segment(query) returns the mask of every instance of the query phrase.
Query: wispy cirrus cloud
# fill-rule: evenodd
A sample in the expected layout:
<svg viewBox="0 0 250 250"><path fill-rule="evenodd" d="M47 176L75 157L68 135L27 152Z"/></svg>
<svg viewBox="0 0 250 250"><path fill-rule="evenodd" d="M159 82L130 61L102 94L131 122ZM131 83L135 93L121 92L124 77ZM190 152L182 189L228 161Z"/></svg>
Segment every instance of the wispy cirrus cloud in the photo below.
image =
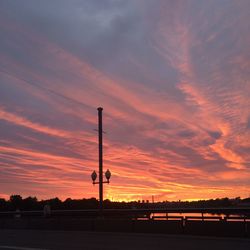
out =
<svg viewBox="0 0 250 250"><path fill-rule="evenodd" d="M138 1L115 1L105 0L102 5L99 1L52 1L50 10L45 2L38 5L29 0L24 3L1 1L0 31L2 39L0 45L0 82L1 186L1 192L5 195L19 192L24 195L37 195L41 197L89 197L97 195L97 189L91 186L89 175L97 166L96 107L104 106L104 130L108 132L104 137L105 167L112 170L112 184L105 187L106 197L116 199L150 199L152 194L160 200L212 198L227 196L249 196L250 132L250 111L249 50L248 1L229 2L207 1L159 1L153 3Z"/></svg>

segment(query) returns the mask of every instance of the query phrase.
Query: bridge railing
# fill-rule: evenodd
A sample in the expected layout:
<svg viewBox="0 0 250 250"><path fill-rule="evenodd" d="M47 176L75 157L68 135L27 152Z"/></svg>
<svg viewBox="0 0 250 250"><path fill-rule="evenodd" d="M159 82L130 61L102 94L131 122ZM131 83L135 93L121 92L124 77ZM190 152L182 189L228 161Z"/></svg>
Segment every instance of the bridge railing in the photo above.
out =
<svg viewBox="0 0 250 250"><path fill-rule="evenodd" d="M73 210L51 210L49 214L50 217L76 217L95 218L100 217L129 219L137 219L160 220L213 220L236 221L250 221L250 208L246 209L238 208L209 208L191 209L184 208L180 209L105 209L101 211L97 209ZM45 216L44 210L36 211L23 211L17 210L15 211L0 212L0 218L36 217L40 217ZM197 216L198 213L201 216Z"/></svg>

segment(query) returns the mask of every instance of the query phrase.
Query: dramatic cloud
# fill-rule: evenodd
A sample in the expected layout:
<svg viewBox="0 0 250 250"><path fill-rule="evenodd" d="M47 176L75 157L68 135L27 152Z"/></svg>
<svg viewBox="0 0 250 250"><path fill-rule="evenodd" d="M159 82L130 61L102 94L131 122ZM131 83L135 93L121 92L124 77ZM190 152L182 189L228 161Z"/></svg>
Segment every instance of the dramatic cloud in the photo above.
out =
<svg viewBox="0 0 250 250"><path fill-rule="evenodd" d="M102 106L104 111L104 167L112 172L111 184L105 186L105 198L117 200L150 199L153 194L156 200L201 199L223 197L250 196L250 35L249 16L250 2L246 0L190 0L184 1L152 0L90 0L16 1L1 0L0 5L0 176L1 196L5 197L11 194L31 195L46 198L56 196L62 198L97 197L98 188L91 185L90 172L98 169L97 120L97 107Z"/></svg>

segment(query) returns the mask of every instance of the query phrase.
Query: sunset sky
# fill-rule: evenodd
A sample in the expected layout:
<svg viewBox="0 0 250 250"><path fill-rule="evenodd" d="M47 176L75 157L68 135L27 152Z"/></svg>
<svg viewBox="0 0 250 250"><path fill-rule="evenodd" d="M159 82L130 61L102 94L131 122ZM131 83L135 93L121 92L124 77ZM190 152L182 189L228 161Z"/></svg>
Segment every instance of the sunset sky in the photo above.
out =
<svg viewBox="0 0 250 250"><path fill-rule="evenodd" d="M104 140L104 171L109 168L112 174L110 185L104 185L104 198L115 200L150 200L153 194L155 201L205 199L227 197L250 197L250 0L55 0L0 0L0 197L8 198L12 193L24 196L35 196L41 199L57 197L62 199L98 197L98 187L92 185L90 176L93 170L98 170L97 107L103 106Z"/></svg>

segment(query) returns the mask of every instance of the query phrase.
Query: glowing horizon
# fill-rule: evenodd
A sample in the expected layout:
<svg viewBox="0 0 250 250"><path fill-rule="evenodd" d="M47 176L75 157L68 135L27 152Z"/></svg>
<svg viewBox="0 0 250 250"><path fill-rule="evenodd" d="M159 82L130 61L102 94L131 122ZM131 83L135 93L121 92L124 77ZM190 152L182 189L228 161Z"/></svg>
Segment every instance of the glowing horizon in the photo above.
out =
<svg viewBox="0 0 250 250"><path fill-rule="evenodd" d="M104 199L117 200L150 200L153 194L155 201L191 200L219 198L250 197L250 36L248 23L250 4L249 0L233 1L202 0L172 1L164 0L152 1L92 0L78 1L54 0L35 3L31 0L11 2L3 0L0 4L0 191L0 197L18 194L25 196L35 196L41 199L57 197L61 199L98 197L98 187L92 185L90 176L93 170L98 170L98 143L96 131L97 125L97 107L103 106L104 144L104 171L109 168L112 174L110 185L104 185Z"/></svg>

